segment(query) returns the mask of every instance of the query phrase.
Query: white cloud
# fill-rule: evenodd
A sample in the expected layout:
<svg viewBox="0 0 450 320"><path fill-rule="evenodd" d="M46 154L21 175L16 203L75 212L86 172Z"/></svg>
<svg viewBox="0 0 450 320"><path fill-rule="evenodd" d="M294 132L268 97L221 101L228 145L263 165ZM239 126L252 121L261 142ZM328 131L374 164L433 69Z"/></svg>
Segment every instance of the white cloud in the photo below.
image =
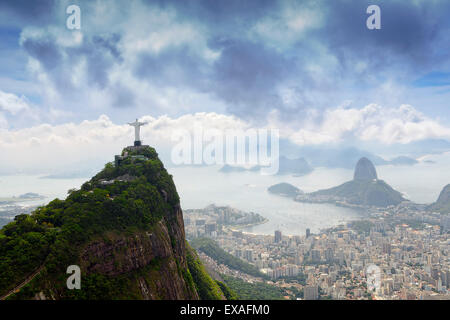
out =
<svg viewBox="0 0 450 320"><path fill-rule="evenodd" d="M249 31L250 37L259 37L268 41L268 42L276 47L284 47L289 46L302 39L305 33L310 30L320 28L323 24L324 20L324 16L320 8L313 5L290 2L282 2L278 10L266 16L258 21Z"/></svg>
<svg viewBox="0 0 450 320"><path fill-rule="evenodd" d="M6 128L8 127L8 123L6 119L2 113L0 113L0 131L2 128Z"/></svg>
<svg viewBox="0 0 450 320"><path fill-rule="evenodd" d="M29 104L27 100L24 96L19 97L11 93L7 93L0 90L0 111L7 112L13 115L16 115L21 112L26 111L30 109Z"/></svg>
<svg viewBox="0 0 450 320"><path fill-rule="evenodd" d="M37 106L29 101L26 96L23 95L19 96L12 93L8 93L0 90L0 128L8 128L8 125L12 125L16 128L27 126L34 124L41 123L44 121L54 121L62 119L69 119L73 117L73 113L52 107L45 108Z"/></svg>
<svg viewBox="0 0 450 320"><path fill-rule="evenodd" d="M345 107L341 107L326 110L321 121L315 124L311 121L305 128L290 133L290 138L295 142L299 144L314 144L338 142L343 142L345 139L365 141L374 141L386 144L400 143L404 144L419 140L438 138L450 138L450 129L442 125L437 121L429 118L409 105L402 105L397 108L385 108L375 104L370 104L360 109Z"/></svg>
<svg viewBox="0 0 450 320"><path fill-rule="evenodd" d="M144 52L157 54L166 49L175 47L186 46L191 50L195 51L207 61L213 61L220 56L220 52L213 51L208 47L206 38L207 30L203 27L192 22L182 21L175 10L170 8L162 9L155 7L150 7L137 2L132 5L129 13L126 18L127 22L123 24L124 35L123 46L126 55L132 60L137 54Z"/></svg>

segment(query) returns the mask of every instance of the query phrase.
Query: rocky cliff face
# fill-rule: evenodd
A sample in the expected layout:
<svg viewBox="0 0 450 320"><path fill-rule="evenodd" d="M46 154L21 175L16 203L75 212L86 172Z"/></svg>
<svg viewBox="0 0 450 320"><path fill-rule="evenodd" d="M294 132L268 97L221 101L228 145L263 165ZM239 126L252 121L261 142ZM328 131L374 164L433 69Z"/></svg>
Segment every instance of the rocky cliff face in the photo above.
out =
<svg viewBox="0 0 450 320"><path fill-rule="evenodd" d="M158 264L158 272L149 270L147 275L143 274L135 279L139 293L144 299L167 299L174 300L199 298L197 292L193 290L179 272L178 267L187 270L186 250L184 245L176 245L185 243L183 229L178 226L172 226L172 232L177 229L178 233L169 232L168 223L164 217L151 231L136 232L131 236L112 234L107 234L101 239L90 242L82 249L80 256L80 265L85 274L101 274L110 277L114 277L135 272L146 267L151 266L156 260ZM181 210L177 210L176 215L182 217Z"/></svg>
<svg viewBox="0 0 450 320"><path fill-rule="evenodd" d="M372 180L377 179L377 173L375 168L372 162L368 159L364 157L357 162L354 173L354 180Z"/></svg>

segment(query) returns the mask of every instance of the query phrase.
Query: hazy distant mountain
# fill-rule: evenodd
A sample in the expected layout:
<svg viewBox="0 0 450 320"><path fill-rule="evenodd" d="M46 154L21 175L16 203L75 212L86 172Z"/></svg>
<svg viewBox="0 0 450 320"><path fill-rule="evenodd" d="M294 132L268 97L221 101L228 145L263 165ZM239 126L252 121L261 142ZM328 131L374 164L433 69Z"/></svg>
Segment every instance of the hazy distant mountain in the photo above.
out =
<svg viewBox="0 0 450 320"><path fill-rule="evenodd" d="M401 156L394 158L388 162L388 164L397 165L413 165L418 163L418 161L416 159L405 156Z"/></svg>
<svg viewBox="0 0 450 320"><path fill-rule="evenodd" d="M396 157L390 160L385 159L371 152L359 149L355 147L316 146L298 146L286 140L280 140L280 153L289 157L303 157L312 167L342 168L352 169L358 160L363 157L367 158L376 165L412 165L418 162L416 159L406 156L402 156ZM396 154L400 154L398 153L409 154L406 152L401 152L399 151L391 153Z"/></svg>
<svg viewBox="0 0 450 320"><path fill-rule="evenodd" d="M385 160L369 152L353 147L345 147L321 146L299 146L287 140L282 140L280 143L280 153L289 157L301 157L306 159L311 166L316 167L339 168L346 168L348 169L353 168L356 163L360 158L365 157L378 164L382 162L384 164Z"/></svg>
<svg viewBox="0 0 450 320"><path fill-rule="evenodd" d="M41 178L39 179L73 179L84 178L94 176L95 172L91 170L86 170L82 171L78 171L66 172L55 173L39 177Z"/></svg>
<svg viewBox="0 0 450 320"><path fill-rule="evenodd" d="M443 213L450 213L450 184L448 184L448 185L444 187L439 196L436 202L429 207L430 210L437 211Z"/></svg>
<svg viewBox="0 0 450 320"><path fill-rule="evenodd" d="M385 182L381 180L378 180L376 170L372 162L366 158L361 158L358 162L355 169L354 179L336 187L311 193L310 195L314 197L328 197L339 198L351 204L365 205L381 207L385 207L391 205L396 205L405 200L400 192L396 191Z"/></svg>
<svg viewBox="0 0 450 320"><path fill-rule="evenodd" d="M313 171L313 169L309 164L304 158L290 159L286 157L282 156L280 156L279 170L278 174L282 175L284 174L305 175Z"/></svg>
<svg viewBox="0 0 450 320"><path fill-rule="evenodd" d="M296 187L288 183L278 183L280 184L276 184L269 187L268 190L270 193L282 196L290 197L293 198L300 194L303 194L303 191L302 191Z"/></svg>
<svg viewBox="0 0 450 320"><path fill-rule="evenodd" d="M399 143L390 145L384 145L380 148L371 149L374 153L391 154L401 154L408 155L414 158L418 158L425 155L432 154L440 154L446 152L450 150L450 141L445 140L441 139L427 139L423 140L407 143L409 144L403 144Z"/></svg>
<svg viewBox="0 0 450 320"><path fill-rule="evenodd" d="M239 166L233 166L226 164L218 171L225 173L240 172L250 171L254 171L259 170L259 166L255 166L251 168L247 168Z"/></svg>
<svg viewBox="0 0 450 320"><path fill-rule="evenodd" d="M313 168L309 164L304 158L290 159L286 157L281 156L279 160L279 168L278 175L287 175L291 174L296 176L305 175L313 171ZM226 164L219 170L225 173L236 172L253 171L257 171L261 169L261 166L257 165L250 168L246 168L241 166L232 166Z"/></svg>

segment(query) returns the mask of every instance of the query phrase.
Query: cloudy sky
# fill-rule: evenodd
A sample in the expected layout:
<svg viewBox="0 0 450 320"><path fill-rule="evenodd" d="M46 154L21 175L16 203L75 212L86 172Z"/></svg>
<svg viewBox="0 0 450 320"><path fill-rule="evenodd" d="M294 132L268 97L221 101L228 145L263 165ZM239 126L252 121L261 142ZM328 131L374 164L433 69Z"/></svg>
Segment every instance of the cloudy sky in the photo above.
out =
<svg viewBox="0 0 450 320"><path fill-rule="evenodd" d="M48 154L58 155L59 161L82 161L94 157L95 151L103 151L106 159L131 139L133 129L123 124L138 117L151 122L143 131L144 140L153 145L162 145L173 129L198 121L214 127L264 127L279 128L282 137L298 145L352 145L365 149L406 145L427 141L450 140L450 2L446 0L396 0L236 1L232 0L164 1L99 1L1 0L0 6L0 147L3 152L0 162L3 172L36 169L36 160L43 166L53 167ZM66 7L75 3L81 8L81 30L69 30L66 26ZM381 9L381 30L367 30L367 6L377 3Z"/></svg>

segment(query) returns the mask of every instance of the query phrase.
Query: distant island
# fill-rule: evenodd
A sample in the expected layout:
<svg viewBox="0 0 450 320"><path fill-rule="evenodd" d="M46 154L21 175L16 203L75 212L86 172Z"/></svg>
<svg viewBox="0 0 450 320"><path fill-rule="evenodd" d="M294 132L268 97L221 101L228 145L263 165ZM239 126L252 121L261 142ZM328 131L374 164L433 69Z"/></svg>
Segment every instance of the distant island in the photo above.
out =
<svg viewBox="0 0 450 320"><path fill-rule="evenodd" d="M397 205L406 200L401 193L395 190L385 182L378 178L375 167L369 159L363 157L358 162L355 168L354 179L343 184L329 189L321 190L311 193L297 196L295 200L302 202L330 202L342 205L355 206L363 206L386 207L393 205Z"/></svg>
<svg viewBox="0 0 450 320"><path fill-rule="evenodd" d="M268 188L268 192L277 195L291 198L295 198L297 195L304 194L304 192L299 189L291 184L287 183L283 182L285 183L281 183L273 185Z"/></svg>
<svg viewBox="0 0 450 320"><path fill-rule="evenodd" d="M46 197L42 195L35 193L29 192L18 196L6 197L0 197L0 203L1 205L5 205L14 204L14 203L28 201L45 199Z"/></svg>
<svg viewBox="0 0 450 320"><path fill-rule="evenodd" d="M36 193L29 192L24 194L23 194L18 197L18 198L23 200L25 199L30 200L43 199L46 197Z"/></svg>

